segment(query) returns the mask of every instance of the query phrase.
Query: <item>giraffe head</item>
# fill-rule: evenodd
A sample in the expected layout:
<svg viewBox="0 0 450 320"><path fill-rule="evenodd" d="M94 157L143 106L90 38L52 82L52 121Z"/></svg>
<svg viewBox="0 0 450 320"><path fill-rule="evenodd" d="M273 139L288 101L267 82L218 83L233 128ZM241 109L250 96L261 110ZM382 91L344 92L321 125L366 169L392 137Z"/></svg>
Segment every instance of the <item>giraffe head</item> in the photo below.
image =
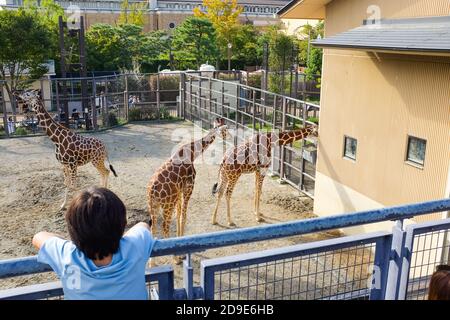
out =
<svg viewBox="0 0 450 320"><path fill-rule="evenodd" d="M306 125L306 132L307 130L306 136L311 136L318 137L318 129L319 129L318 125Z"/></svg>
<svg viewBox="0 0 450 320"><path fill-rule="evenodd" d="M36 111L38 104L40 100L40 90L36 89L32 89L30 90L26 90L22 92L16 92L15 91L14 96L21 99L24 103L26 103L30 105L33 111Z"/></svg>
<svg viewBox="0 0 450 320"><path fill-rule="evenodd" d="M225 124L225 120L222 118L216 118L214 122L214 129L217 135L219 135L220 134L223 140L226 140L228 134L227 125Z"/></svg>

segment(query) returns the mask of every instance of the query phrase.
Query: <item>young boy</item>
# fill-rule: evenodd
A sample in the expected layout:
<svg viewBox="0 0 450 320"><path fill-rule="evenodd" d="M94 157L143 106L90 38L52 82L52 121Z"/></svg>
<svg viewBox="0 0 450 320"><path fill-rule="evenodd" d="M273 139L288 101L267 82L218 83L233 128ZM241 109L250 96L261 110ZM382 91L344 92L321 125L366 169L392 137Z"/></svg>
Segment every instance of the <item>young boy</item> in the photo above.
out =
<svg viewBox="0 0 450 320"><path fill-rule="evenodd" d="M70 237L72 241L66 240L54 234L43 232L36 234L33 239L33 245L39 250L38 261L44 263L49 264L61 280L64 292L65 299L79 299L88 300L95 299L108 300L112 299L117 300L138 300L148 299L145 281L145 269L154 243L148 223L140 222L124 234L126 223L126 209L122 201L112 192L104 188L91 188L79 193L72 201L66 214L66 220Z"/></svg>

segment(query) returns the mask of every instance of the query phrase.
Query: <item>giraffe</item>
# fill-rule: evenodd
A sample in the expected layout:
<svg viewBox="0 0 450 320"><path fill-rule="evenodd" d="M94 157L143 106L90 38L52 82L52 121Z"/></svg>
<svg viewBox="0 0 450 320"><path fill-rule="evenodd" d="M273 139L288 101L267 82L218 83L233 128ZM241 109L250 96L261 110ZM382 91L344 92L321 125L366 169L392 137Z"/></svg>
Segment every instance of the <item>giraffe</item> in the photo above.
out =
<svg viewBox="0 0 450 320"><path fill-rule="evenodd" d="M196 172L194 165L195 159L205 151L214 141L219 133L225 141L227 134L227 127L223 119L216 118L214 128L210 130L206 136L200 139L186 144L179 148L154 174L151 178L147 187L148 207L152 222L152 234L156 237L157 217L161 208L163 211L163 218L162 229L164 237L169 237L169 230L173 212L176 207L177 236L183 236L186 222L186 216L188 204L194 187ZM175 257L173 261L177 264L181 263L181 257Z"/></svg>
<svg viewBox="0 0 450 320"><path fill-rule="evenodd" d="M75 189L77 174L77 168L91 162L100 174L101 178L101 185L106 188L108 184L109 171L105 166L104 161L107 160L111 171L117 177L116 172L113 167L109 162L107 151L105 144L98 139L91 137L84 137L57 123L46 110L43 102L39 95L39 90L29 90L15 95L29 105L36 114L39 122L39 126L43 128L46 133L55 146L55 153L57 160L61 163L63 167L65 190L65 196L63 204L61 206L61 210L65 209L68 199L69 191Z"/></svg>
<svg viewBox="0 0 450 320"><path fill-rule="evenodd" d="M260 200L263 182L267 171L271 162L271 144L275 143L280 146L289 144L295 141L300 140L308 136L313 135L317 136L317 126L308 126L302 129L282 132L278 134L272 133L259 133L254 135L243 143L228 150L225 154L222 160L219 171L219 179L218 183L214 184L212 191L213 195L218 194L215 208L212 217L212 225L217 224L217 214L220 201L224 194L226 198L227 214L228 226L236 226L231 218L231 214L230 201L233 190L241 175L244 174L255 173L255 183L254 206L255 214L257 222L263 222L259 209Z"/></svg>

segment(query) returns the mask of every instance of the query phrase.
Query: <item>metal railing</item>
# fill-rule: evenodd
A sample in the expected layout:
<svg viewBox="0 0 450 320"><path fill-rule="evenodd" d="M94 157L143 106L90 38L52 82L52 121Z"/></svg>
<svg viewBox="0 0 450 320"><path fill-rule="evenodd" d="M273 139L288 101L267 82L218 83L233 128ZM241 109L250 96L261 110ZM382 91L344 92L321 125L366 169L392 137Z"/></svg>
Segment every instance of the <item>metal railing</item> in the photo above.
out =
<svg viewBox="0 0 450 320"><path fill-rule="evenodd" d="M320 107L314 104L244 85L237 81L225 81L189 73L181 75L180 99L182 114L185 119L198 123L205 129L209 129L212 124L211 118L220 117L225 119L229 127L234 130L234 144L236 145L242 142L255 132L276 130L283 131L298 129L307 125L318 125L314 121L318 118ZM304 139L290 145L273 148L271 173L280 177L281 181L288 183L312 198L314 197L315 167L317 156L317 139Z"/></svg>
<svg viewBox="0 0 450 320"><path fill-rule="evenodd" d="M425 298L429 279L436 265L449 263L449 249L450 219L404 226L403 221L416 216L450 210L450 199L435 201L319 218L296 221L278 224L168 239L156 240L151 257L187 254L187 260L183 263L185 287L174 289L173 275L167 274L157 292L160 299L226 299L230 298L249 299L400 299ZM237 256L201 261L201 286L194 286L194 269L190 260L192 254L210 249L247 243L281 238L310 233L392 220L396 221L393 231L345 237L267 251L250 253ZM38 263L36 256L0 261L0 279L51 271L49 266ZM0 292L0 297L12 299L22 297L33 288L25 287L12 292Z"/></svg>

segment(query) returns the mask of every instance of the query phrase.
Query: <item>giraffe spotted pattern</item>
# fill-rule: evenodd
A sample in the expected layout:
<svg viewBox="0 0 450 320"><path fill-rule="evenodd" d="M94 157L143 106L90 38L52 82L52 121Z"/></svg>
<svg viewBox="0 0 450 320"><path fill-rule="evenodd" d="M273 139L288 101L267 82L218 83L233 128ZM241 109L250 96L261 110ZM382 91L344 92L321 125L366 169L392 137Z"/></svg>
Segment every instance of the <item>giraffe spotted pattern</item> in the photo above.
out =
<svg viewBox="0 0 450 320"><path fill-rule="evenodd" d="M77 168L91 162L98 171L101 177L101 185L106 188L108 184L109 171L104 164L105 160L109 161L106 146L101 140L91 137L84 137L57 123L50 115L45 108L44 104L37 90L30 90L18 95L24 102L31 106L32 110L36 113L40 125L54 144L56 159L63 165L64 179L64 183L66 187L65 198L63 203L61 209L65 208L68 200L69 191L76 189L77 172ZM118 176L111 164L109 166L114 175Z"/></svg>

